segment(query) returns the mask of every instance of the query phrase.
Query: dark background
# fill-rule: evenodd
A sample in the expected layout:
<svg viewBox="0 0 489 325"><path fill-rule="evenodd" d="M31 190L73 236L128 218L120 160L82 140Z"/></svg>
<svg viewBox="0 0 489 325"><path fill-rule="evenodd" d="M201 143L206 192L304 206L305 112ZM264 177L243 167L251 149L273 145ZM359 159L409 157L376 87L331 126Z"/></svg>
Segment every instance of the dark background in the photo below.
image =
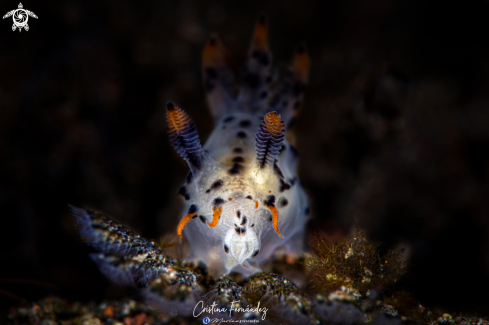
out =
<svg viewBox="0 0 489 325"><path fill-rule="evenodd" d="M81 243L67 209L67 203L101 209L147 237L156 238L175 231L182 199L175 193L187 173L186 165L172 150L166 137L164 103L168 98L185 109L194 119L204 142L214 126L206 106L200 72L200 52L211 32L218 32L233 56L238 72L245 58L254 23L260 13L266 13L270 21L270 38L276 64L287 64L296 45L304 41L312 59L311 76L302 111L288 135L301 154L300 176L304 186L310 193L314 218L309 227L332 235L345 234L356 224L367 231L383 249L405 245L411 269L403 284L423 305L448 311L462 311L489 315L489 198L489 95L488 2L429 2L421 0L321 1L137 1L27 1L22 4L40 17L29 19L30 31L11 32L12 18L0 21L0 243L2 250L0 265L0 288L33 300L52 293L74 300L118 298L126 291L105 279L86 255L90 251ZM34 279L56 286L52 289L11 282L8 278ZM17 7L17 1L1 1L1 15ZM2 309L16 302L0 295Z"/></svg>

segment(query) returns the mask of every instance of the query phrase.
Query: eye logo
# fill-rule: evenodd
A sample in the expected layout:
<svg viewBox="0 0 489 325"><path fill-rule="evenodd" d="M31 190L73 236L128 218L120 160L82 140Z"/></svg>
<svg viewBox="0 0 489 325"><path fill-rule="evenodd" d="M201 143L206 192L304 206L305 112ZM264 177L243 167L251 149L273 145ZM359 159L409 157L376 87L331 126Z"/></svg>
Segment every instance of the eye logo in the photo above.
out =
<svg viewBox="0 0 489 325"><path fill-rule="evenodd" d="M29 25L27 24L29 16L37 19L39 17L36 15L31 11L23 9L23 4L19 2L18 9L12 10L3 16L3 19L7 18L11 16L13 17L13 21L14 23L12 26L12 30L15 31L18 27L18 29L20 33L23 28L27 31L29 30Z"/></svg>
<svg viewBox="0 0 489 325"><path fill-rule="evenodd" d="M203 320L203 324L208 324L210 322L210 318L209 317L205 317Z"/></svg>

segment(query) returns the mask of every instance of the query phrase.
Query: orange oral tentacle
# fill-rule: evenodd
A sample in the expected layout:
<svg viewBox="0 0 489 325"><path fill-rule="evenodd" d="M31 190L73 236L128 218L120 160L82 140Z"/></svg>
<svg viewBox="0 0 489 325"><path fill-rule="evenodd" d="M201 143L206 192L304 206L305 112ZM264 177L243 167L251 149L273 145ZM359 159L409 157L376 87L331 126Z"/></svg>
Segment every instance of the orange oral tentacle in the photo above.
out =
<svg viewBox="0 0 489 325"><path fill-rule="evenodd" d="M177 230L178 238L179 236L179 241L181 242L182 237L182 233L184 228L189 221L197 214L195 213L187 213L181 220L178 225Z"/></svg>
<svg viewBox="0 0 489 325"><path fill-rule="evenodd" d="M208 225L210 228L214 228L218 223L219 220L222 213L222 207L217 207L213 209L213 218L211 223L208 223Z"/></svg>
<svg viewBox="0 0 489 325"><path fill-rule="evenodd" d="M282 238L284 238L284 237L281 233L278 227L278 221L279 221L278 217L279 217L277 208L274 206L268 206L268 208L272 214L272 221L273 227L277 234Z"/></svg>

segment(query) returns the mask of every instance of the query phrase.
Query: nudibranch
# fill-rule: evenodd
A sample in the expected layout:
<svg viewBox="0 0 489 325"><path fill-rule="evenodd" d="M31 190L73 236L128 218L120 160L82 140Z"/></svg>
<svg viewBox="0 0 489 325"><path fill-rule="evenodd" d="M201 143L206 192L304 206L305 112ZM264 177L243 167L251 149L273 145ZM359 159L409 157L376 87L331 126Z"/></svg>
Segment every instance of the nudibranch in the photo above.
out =
<svg viewBox="0 0 489 325"><path fill-rule="evenodd" d="M203 51L203 74L208 103L216 123L216 127L202 148L196 128L186 112L172 103L167 101L167 124L171 143L175 149L188 164L190 170L185 183L178 191L185 199L184 212L176 230L180 241L184 236L192 248L188 260L203 261L212 270L218 273L240 272L247 275L260 271L260 265L269 258L278 247L284 246L288 254L297 254L303 251L305 226L308 219L308 199L299 182L296 171L298 157L296 149L285 140L285 131L296 111L300 107L303 94L308 79L310 60L303 46L297 49L292 63L279 81L271 67L271 53L269 49L266 20L262 16L256 25L249 52L245 75L239 87L229 66L224 47L217 36L211 37Z"/></svg>

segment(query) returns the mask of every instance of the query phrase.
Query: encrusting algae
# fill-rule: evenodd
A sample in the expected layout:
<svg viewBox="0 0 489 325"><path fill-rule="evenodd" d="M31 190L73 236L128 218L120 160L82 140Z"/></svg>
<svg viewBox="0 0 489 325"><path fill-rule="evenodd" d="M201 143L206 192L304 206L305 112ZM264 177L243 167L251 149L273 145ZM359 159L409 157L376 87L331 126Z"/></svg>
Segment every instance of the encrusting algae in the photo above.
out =
<svg viewBox="0 0 489 325"><path fill-rule="evenodd" d="M403 259L404 248L389 250L385 255L381 256L376 245L369 240L365 232L357 228L353 229L353 238L344 237L333 241L318 234L315 235L311 241L311 246L314 250L315 254L307 258L305 262L307 266L312 270L311 277L311 281L314 291L321 292L327 292L332 289L344 287L355 290L362 294L366 294L367 290L393 284L406 273L407 266Z"/></svg>

